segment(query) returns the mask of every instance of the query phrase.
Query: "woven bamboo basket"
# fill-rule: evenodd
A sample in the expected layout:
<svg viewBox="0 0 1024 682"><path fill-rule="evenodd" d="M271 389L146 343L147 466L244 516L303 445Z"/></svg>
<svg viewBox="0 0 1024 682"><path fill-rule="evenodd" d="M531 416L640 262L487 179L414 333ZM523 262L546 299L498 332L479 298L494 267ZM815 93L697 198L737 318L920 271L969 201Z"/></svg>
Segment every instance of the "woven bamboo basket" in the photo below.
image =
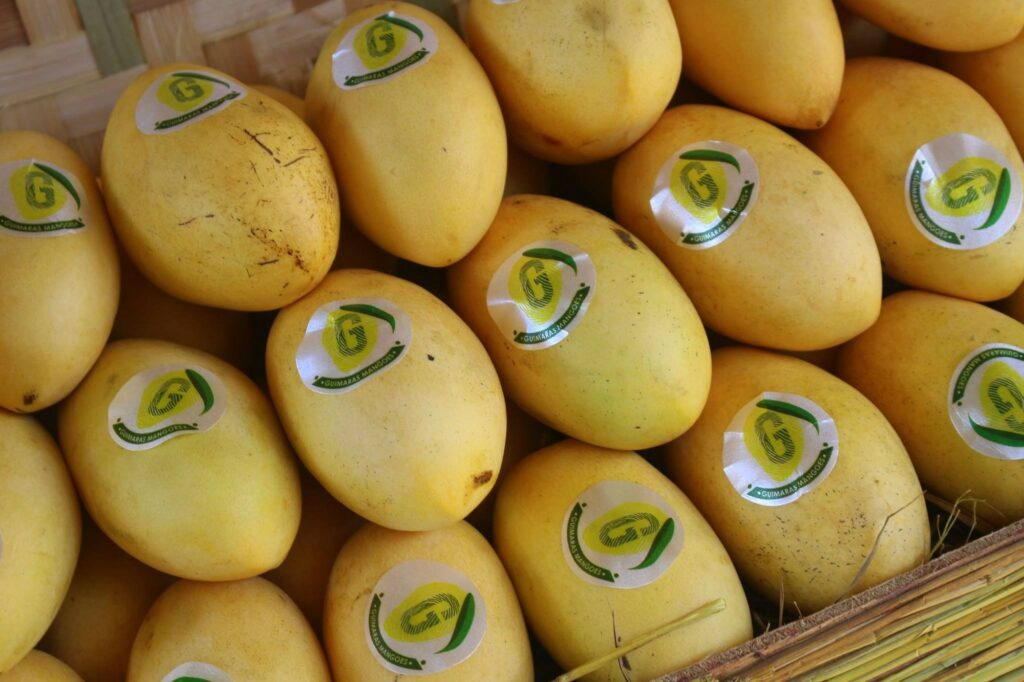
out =
<svg viewBox="0 0 1024 682"><path fill-rule="evenodd" d="M0 130L34 129L66 141L97 171L104 127L121 90L148 67L173 62L205 63L250 84L269 84L302 96L316 56L327 34L349 12L373 3L365 0L0 0ZM951 551L908 573L805 618L782 624L748 643L661 679L665 682L702 679L911 680L937 679L1024 680L1024 524L1024 520ZM413 0L454 21L452 0Z"/></svg>

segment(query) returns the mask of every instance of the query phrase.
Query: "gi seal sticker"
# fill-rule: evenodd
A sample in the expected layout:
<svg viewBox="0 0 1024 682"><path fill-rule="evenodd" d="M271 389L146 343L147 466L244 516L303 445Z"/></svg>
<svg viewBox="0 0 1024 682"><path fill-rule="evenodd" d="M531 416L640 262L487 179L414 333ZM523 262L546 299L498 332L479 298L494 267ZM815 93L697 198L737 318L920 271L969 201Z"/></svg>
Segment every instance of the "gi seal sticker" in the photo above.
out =
<svg viewBox="0 0 1024 682"><path fill-rule="evenodd" d="M930 241L945 248L966 250L984 247L1006 234L1014 225L1020 216L1022 204L1021 180L1004 155L982 139L965 133L956 133L928 142L915 152L907 172L905 193L907 210L914 225Z"/></svg>
<svg viewBox="0 0 1024 682"><path fill-rule="evenodd" d="M596 290L596 272L589 255L571 243L558 241L543 241L529 244L515 251L499 268L492 277L487 294L488 312L506 338L523 350L539 350L553 346L565 339L585 315Z"/></svg>
<svg viewBox="0 0 1024 682"><path fill-rule="evenodd" d="M26 159L0 165L0 232L21 236L54 236L74 233L86 227L83 217L83 191L81 185L72 173L51 164L32 159Z"/></svg>
<svg viewBox="0 0 1024 682"><path fill-rule="evenodd" d="M398 675L426 675L443 671L465 660L474 653L484 637L487 617L484 601L475 586L464 574L445 564L431 561L406 561L391 568L375 585L367 610L366 642L372 654L383 667Z"/></svg>
<svg viewBox="0 0 1024 682"><path fill-rule="evenodd" d="M432 29L421 21L412 17L390 11L355 26L344 35L332 57L332 72L335 83L343 90L355 89L392 79L403 72L426 63L438 49L438 40Z"/></svg>
<svg viewBox="0 0 1024 682"><path fill-rule="evenodd" d="M122 386L108 407L108 429L111 437L120 447L134 451L149 450L175 437L190 433L207 431L217 423L223 414L227 403L227 392L220 379L211 371L199 366L163 365L138 372Z"/></svg>
<svg viewBox="0 0 1024 682"><path fill-rule="evenodd" d="M162 678L161 682L233 682L230 676L222 670L210 664L198 662L186 662L176 667Z"/></svg>
<svg viewBox="0 0 1024 682"><path fill-rule="evenodd" d="M588 487L569 508L562 525L563 555L572 572L587 582L606 587L629 589L649 584L665 573L683 548L683 526L670 506L655 492L641 485L625 481L604 481Z"/></svg>
<svg viewBox="0 0 1024 682"><path fill-rule="evenodd" d="M961 438L976 452L993 458L1005 460L1024 460L1024 350L1018 347L1004 344L987 344L969 353L957 366L951 382L949 400L949 416Z"/></svg>
<svg viewBox="0 0 1024 682"><path fill-rule="evenodd" d="M312 391L327 394L345 393L356 388L364 381L395 366L404 356L411 342L412 326L408 316L396 305L389 300L377 298L359 298L331 302L322 306L315 311L308 322L305 335L297 351L296 366L303 383Z"/></svg>
<svg viewBox="0 0 1024 682"><path fill-rule="evenodd" d="M188 126L198 121L216 114L247 95L247 88L236 81L220 74L215 74L199 70L170 72L151 84L138 101L135 114L137 128L144 134L167 134Z"/></svg>
<svg viewBox="0 0 1024 682"><path fill-rule="evenodd" d="M839 455L838 434L833 420L819 405L799 395L765 392L747 404L735 415L724 436L723 455L724 472L738 493L748 501L767 506L779 506L791 503L815 489L833 470Z"/></svg>
<svg viewBox="0 0 1024 682"><path fill-rule="evenodd" d="M707 140L688 145L677 151L663 166L657 177L650 201L651 210L663 232L678 246L696 249L705 249L719 244L733 234L756 204L759 188L759 172L755 161L745 149L726 142Z"/></svg>

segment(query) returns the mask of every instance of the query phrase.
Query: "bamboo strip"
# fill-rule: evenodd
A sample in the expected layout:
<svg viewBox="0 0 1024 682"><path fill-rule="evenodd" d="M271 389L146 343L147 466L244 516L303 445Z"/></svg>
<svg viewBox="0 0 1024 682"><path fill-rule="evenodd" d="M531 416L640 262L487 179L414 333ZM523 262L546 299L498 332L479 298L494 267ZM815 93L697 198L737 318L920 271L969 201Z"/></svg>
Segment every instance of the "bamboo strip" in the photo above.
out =
<svg viewBox="0 0 1024 682"><path fill-rule="evenodd" d="M36 0L15 0L15 4L29 42L34 46L40 46L51 43L64 41L73 37L82 30L73 0L54 0L43 2Z"/></svg>
<svg viewBox="0 0 1024 682"><path fill-rule="evenodd" d="M111 75L144 63L142 51L132 23L131 17L122 0L77 0L79 10L95 60L103 77Z"/></svg>
<svg viewBox="0 0 1024 682"><path fill-rule="evenodd" d="M935 676L932 682L947 682L964 679L966 675L983 667L1008 653L1013 653L1018 650L1024 650L1024 630L1013 637L994 646L974 657L962 665Z"/></svg>

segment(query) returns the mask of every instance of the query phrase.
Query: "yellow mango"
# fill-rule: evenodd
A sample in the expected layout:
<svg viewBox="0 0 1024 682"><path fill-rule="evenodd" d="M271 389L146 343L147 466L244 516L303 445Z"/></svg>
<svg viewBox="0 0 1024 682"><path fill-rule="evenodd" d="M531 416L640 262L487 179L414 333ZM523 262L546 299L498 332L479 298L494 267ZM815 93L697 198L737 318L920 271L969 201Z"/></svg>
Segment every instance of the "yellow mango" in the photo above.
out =
<svg viewBox="0 0 1024 682"><path fill-rule="evenodd" d="M436 15L422 8L403 2L384 2L352 12L328 36L313 71L306 96L307 120L324 142L336 170L344 203L359 229L382 248L399 257L432 267L448 266L470 251L486 230L500 201L506 173L506 138L501 112L485 73L455 32Z"/></svg>
<svg viewBox="0 0 1024 682"><path fill-rule="evenodd" d="M977 301L990 301L1008 296L1024 279L1024 239L1020 239L1024 164L1006 128L992 107L964 82L937 69L908 61L880 58L862 58L848 61L840 102L826 127L804 135L804 142L836 171L860 204L874 234L886 274L909 286Z"/></svg>
<svg viewBox="0 0 1024 682"><path fill-rule="evenodd" d="M499 492L494 519L495 545L510 574L531 629L559 665L568 669L590 661L655 628L717 599L725 599L724 611L670 633L583 678L590 682L623 680L621 666L630 669L629 679L650 680L747 640L752 636L749 608L741 584L725 549L691 502L669 480L635 453L607 450L569 439L527 456L510 471Z"/></svg>
<svg viewBox="0 0 1024 682"><path fill-rule="evenodd" d="M82 678L71 668L56 658L40 651L33 650L13 668L4 673L0 673L0 682L83 682Z"/></svg>
<svg viewBox="0 0 1024 682"><path fill-rule="evenodd" d="M999 526L1024 517L1024 436L1024 351L1024 325L998 312L975 303L924 292L905 291L884 299L880 319L871 329L841 348L836 373L857 388L878 406L901 436L925 489L951 502L965 496L964 508Z"/></svg>
<svg viewBox="0 0 1024 682"><path fill-rule="evenodd" d="M112 221L127 254L149 280L173 296L199 305L250 311L278 309L304 295L327 273L338 247L339 205L334 177L327 154L314 133L288 107L214 69L186 64L169 64L145 72L127 87L116 103L105 134L101 159L103 187Z"/></svg>
<svg viewBox="0 0 1024 682"><path fill-rule="evenodd" d="M533 417L567 435L607 447L649 448L675 438L695 421L703 405L710 379L708 341L695 309L668 269L633 235L601 215L570 202L533 195L506 197L491 229L474 252L447 272L452 305L485 344L510 398Z"/></svg>
<svg viewBox="0 0 1024 682"><path fill-rule="evenodd" d="M18 412L34 412L50 406L67 396L84 377L100 353L109 334L118 304L119 267L115 244L102 199L90 169L69 147L44 134L26 131L0 132L0 273L0 387L0 408Z"/></svg>
<svg viewBox="0 0 1024 682"><path fill-rule="evenodd" d="M555 163L581 164L609 158L626 149L650 128L670 101L679 80L682 64L680 41L667 0L617 0L611 3L597 0L569 0L561 3L547 0L523 0L511 3L471 0L464 25L468 44L489 75L505 113L511 139L530 154Z"/></svg>
<svg viewBox="0 0 1024 682"><path fill-rule="evenodd" d="M686 49L686 77L731 106L782 126L811 129L821 127L829 118L839 97L845 60L842 33L832 0L718 0L711 2L696 0L670 0L682 42Z"/></svg>
<svg viewBox="0 0 1024 682"><path fill-rule="evenodd" d="M840 0L846 7L889 32L907 40L937 49L968 52L989 49L1009 42L1024 29L1024 0L989 0L980 4L963 3L956 0L930 0L924 3L917 0Z"/></svg>
<svg viewBox="0 0 1024 682"><path fill-rule="evenodd" d="M613 183L615 214L620 223L643 240L675 274L707 325L738 341L766 347L804 351L831 347L860 333L876 320L881 302L881 266L871 230L850 191L820 158L775 127L742 113L715 106L686 105L669 110L645 137L618 160Z"/></svg>
<svg viewBox="0 0 1024 682"><path fill-rule="evenodd" d="M71 582L80 547L81 523L77 497L60 451L45 430L31 417L14 415L0 410L0 523L0 636L0 673L8 671L35 647L55 617Z"/></svg>
<svg viewBox="0 0 1024 682"><path fill-rule="evenodd" d="M782 589L786 603L807 614L915 567L928 559L930 537L928 519L920 484L899 438L880 411L849 385L799 359L745 347L731 347L713 352L713 381L707 405L695 427L667 447L667 465L672 478L694 502L722 540L746 582L775 604Z"/></svg>

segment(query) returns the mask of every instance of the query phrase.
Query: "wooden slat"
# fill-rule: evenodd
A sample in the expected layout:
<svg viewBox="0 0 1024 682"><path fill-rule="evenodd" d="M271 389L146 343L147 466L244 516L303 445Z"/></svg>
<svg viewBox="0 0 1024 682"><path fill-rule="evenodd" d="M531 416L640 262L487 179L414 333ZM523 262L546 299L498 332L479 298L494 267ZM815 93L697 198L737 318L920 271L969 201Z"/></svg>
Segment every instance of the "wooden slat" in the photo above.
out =
<svg viewBox="0 0 1024 682"><path fill-rule="evenodd" d="M28 45L28 40L17 7L14 0L0 0L0 50L17 46Z"/></svg>
<svg viewBox="0 0 1024 682"><path fill-rule="evenodd" d="M74 36L83 29L73 0L15 0L29 43L35 46L64 41Z"/></svg>
<svg viewBox="0 0 1024 682"><path fill-rule="evenodd" d="M260 69L251 48L250 34L242 34L204 45L204 51L207 63L211 66L227 73L244 82L256 82L260 76Z"/></svg>
<svg viewBox="0 0 1024 682"><path fill-rule="evenodd" d="M135 15L135 23L146 60L152 67L174 62L205 63L205 59L200 38L194 28L194 24L188 4L182 0L150 10Z"/></svg>
<svg viewBox="0 0 1024 682"><path fill-rule="evenodd" d="M68 136L52 98L45 97L38 100L0 107L0 130L33 130L45 133L62 140L67 140Z"/></svg>
<svg viewBox="0 0 1024 682"><path fill-rule="evenodd" d="M291 15L294 11L291 0L190 0L189 5L195 24L195 29L204 43L214 42L250 31L270 21Z"/></svg>
<svg viewBox="0 0 1024 682"><path fill-rule="evenodd" d="M127 8L122 0L77 0L83 23L102 76L111 75L138 65L144 62L142 52Z"/></svg>
<svg viewBox="0 0 1024 682"><path fill-rule="evenodd" d="M69 40L40 47L33 46L9 48L0 53L0 106L23 102L59 92L67 88L98 79L100 74L94 59L85 33L80 33Z"/></svg>
<svg viewBox="0 0 1024 682"><path fill-rule="evenodd" d="M118 98L126 87L147 69L145 64L98 81L64 91L54 98L58 112L70 138L76 138L101 133L105 128L111 112Z"/></svg>

